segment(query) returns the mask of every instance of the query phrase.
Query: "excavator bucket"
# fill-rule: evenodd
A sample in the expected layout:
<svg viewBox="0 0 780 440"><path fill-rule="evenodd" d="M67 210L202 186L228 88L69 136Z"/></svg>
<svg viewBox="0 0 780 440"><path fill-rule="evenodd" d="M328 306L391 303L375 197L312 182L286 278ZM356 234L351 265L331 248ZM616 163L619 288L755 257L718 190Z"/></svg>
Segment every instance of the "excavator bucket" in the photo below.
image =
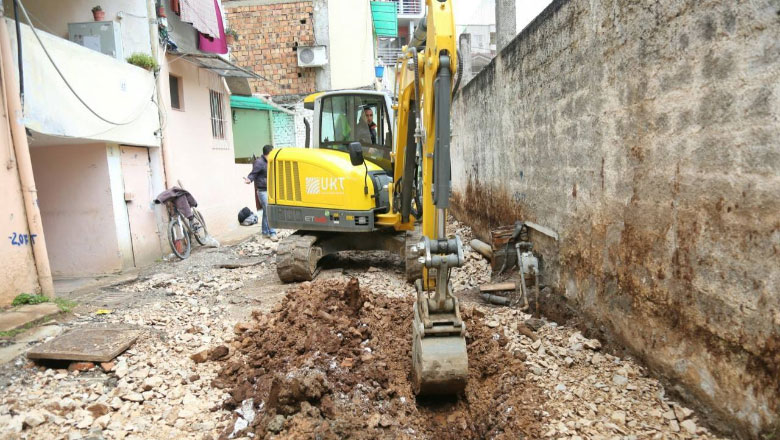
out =
<svg viewBox="0 0 780 440"><path fill-rule="evenodd" d="M414 307L412 361L412 383L415 394L422 396L433 396L456 395L464 391L468 377L468 359L464 331L452 326L453 322L457 323L460 319L454 314L430 314L427 320L430 327L426 328L421 315L417 302Z"/></svg>

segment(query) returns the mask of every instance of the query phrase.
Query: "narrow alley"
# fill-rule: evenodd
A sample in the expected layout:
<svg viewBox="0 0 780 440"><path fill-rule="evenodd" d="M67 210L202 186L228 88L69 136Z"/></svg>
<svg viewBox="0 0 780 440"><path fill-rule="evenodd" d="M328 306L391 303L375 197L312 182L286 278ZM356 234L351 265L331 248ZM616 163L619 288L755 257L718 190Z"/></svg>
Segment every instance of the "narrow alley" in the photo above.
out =
<svg viewBox="0 0 780 440"><path fill-rule="evenodd" d="M780 440L780 0L221 0L1 0L0 20L0 228L5 239L0 246L0 440L519 439L598 440Z"/></svg>
<svg viewBox="0 0 780 440"><path fill-rule="evenodd" d="M116 325L145 331L137 343L108 367L90 366L84 371L67 371L68 364L34 364L21 358L0 370L0 421L6 435L23 432L30 438L229 438L249 438L275 434L283 438L610 438L632 434L637 438L718 438L699 423L698 415L673 399L662 384L630 357L623 357L567 324L532 317L514 309L483 304L472 289L489 278L489 265L477 252L467 250L467 265L454 275L469 327L470 381L464 399L416 403L408 377L409 335L406 329L415 289L405 283L399 258L383 253L366 254L350 253L329 262L315 281L285 287L277 280L274 260L277 243L253 238L234 246L196 251L191 258L174 264L162 263L143 271L135 280L73 295L78 304L71 319L45 326L64 331L73 327ZM352 279L358 282L363 303L360 313L353 313L342 294ZM471 236L468 227L455 224L453 229L466 238ZM272 403L270 394L275 383L282 386ZM97 309L111 309L110 314L96 315Z"/></svg>

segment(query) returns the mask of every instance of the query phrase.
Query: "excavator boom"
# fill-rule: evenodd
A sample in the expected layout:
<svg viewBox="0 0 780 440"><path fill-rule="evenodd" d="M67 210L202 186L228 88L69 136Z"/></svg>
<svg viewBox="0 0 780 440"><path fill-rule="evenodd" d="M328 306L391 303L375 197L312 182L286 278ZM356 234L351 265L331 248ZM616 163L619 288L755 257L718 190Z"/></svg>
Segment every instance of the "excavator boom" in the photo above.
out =
<svg viewBox="0 0 780 440"><path fill-rule="evenodd" d="M446 231L447 210L449 206L451 165L450 152L450 107L453 90L453 79L458 72L452 0L426 0L427 12L397 66L398 113L396 119L396 137L394 181L398 183L394 200L400 201L401 222L409 221L410 213L422 218L422 241L410 250L416 252L423 267L421 279L416 281L417 297L414 306L412 365L415 392L421 395L460 393L465 387L468 375L468 359L465 340L465 325L460 315L458 300L452 293L449 277L450 270L463 264L462 243L458 237L448 238ZM421 179L416 176L418 167L421 171ZM412 210L412 201L416 206L417 210Z"/></svg>

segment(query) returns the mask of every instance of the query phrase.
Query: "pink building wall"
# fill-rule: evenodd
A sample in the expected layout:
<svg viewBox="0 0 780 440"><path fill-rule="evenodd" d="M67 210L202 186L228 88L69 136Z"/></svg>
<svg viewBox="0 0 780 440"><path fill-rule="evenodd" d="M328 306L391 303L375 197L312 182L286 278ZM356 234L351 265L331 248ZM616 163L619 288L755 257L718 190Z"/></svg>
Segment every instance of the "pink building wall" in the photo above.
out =
<svg viewBox="0 0 780 440"><path fill-rule="evenodd" d="M35 262L33 258L31 245L17 164L13 152L13 147L10 143L8 120L4 117L0 119L0 150L0 185L0 241L0 306L10 304L15 296L21 293L37 293L41 290L38 284Z"/></svg>
<svg viewBox="0 0 780 440"><path fill-rule="evenodd" d="M53 276L79 276L120 272L123 264L118 242L112 202L106 144L100 143L93 144L63 145L32 148L31 153L35 178L39 193L39 202Z"/></svg>
<svg viewBox="0 0 780 440"><path fill-rule="evenodd" d="M169 185L175 185L178 180L194 195L205 218L210 233L218 239L225 234L240 227L237 220L238 211L245 206L255 210L253 186L244 184L242 178L251 172L251 165L235 165L231 115L229 101L230 95L222 78L211 72L196 66L184 60L169 56L167 65L162 70L164 88L163 92L166 115L166 137L170 160L167 168L172 175L167 176ZM215 139L212 134L209 89L223 93L223 109L225 133L225 139ZM167 76L168 72L182 79L182 110L171 109Z"/></svg>

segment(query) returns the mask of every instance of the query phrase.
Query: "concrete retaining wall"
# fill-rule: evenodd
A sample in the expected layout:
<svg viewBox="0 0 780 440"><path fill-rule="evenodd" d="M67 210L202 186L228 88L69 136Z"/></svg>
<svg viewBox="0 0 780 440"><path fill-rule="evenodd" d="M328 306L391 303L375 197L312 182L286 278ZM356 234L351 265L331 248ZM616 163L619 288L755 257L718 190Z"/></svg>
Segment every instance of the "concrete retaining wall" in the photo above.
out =
<svg viewBox="0 0 780 440"><path fill-rule="evenodd" d="M780 410L780 177L780 4L767 0L732 1L556 0L458 94L454 105L453 188L457 215L482 231L523 218L557 229L562 239L557 244L539 237L537 244L544 257L546 282L592 321L601 326L674 383L678 392L710 409L712 418L745 438L777 430Z"/></svg>

